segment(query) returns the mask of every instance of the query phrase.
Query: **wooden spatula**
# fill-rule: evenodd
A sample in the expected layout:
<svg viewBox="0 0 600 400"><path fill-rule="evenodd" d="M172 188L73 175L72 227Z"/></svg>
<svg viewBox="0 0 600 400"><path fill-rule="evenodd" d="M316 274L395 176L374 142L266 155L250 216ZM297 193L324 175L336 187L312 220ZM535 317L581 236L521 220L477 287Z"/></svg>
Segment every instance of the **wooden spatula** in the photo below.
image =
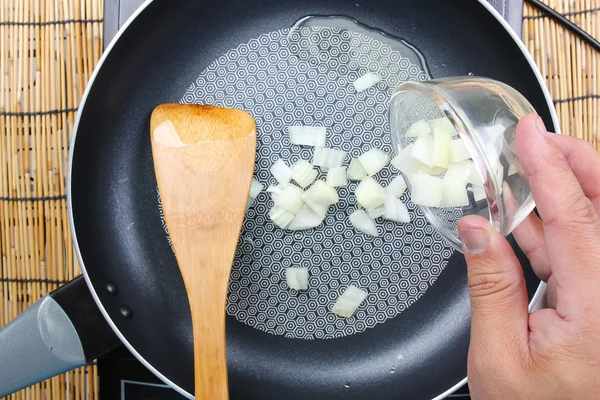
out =
<svg viewBox="0 0 600 400"><path fill-rule="evenodd" d="M225 312L227 291L232 263L246 208L254 166L256 146L256 128L254 119L244 111L209 106L168 104L159 106L153 111L151 119L151 136L154 165L166 223L189 298L192 317L194 345L195 391L196 400L228 400L225 340Z"/></svg>

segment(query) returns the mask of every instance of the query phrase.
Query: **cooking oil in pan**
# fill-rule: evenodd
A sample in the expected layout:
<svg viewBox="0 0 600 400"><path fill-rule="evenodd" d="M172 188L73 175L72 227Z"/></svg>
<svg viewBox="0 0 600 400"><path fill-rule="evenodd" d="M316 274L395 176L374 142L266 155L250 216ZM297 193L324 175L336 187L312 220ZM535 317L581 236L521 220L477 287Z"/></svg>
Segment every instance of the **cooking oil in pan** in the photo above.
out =
<svg viewBox="0 0 600 400"><path fill-rule="evenodd" d="M327 66L340 65L348 67L348 76L358 77L367 72L374 72L382 78L381 89L387 88L393 91L400 83L410 80L425 80L431 78L425 58L417 48L403 39L396 37L378 29L363 24L351 17L333 15L329 16L306 16L293 25L288 34L290 49L294 55L314 66Z"/></svg>
<svg viewBox="0 0 600 400"><path fill-rule="evenodd" d="M379 237L374 238L356 232L348 222L348 216L356 207L354 193L357 182L338 188L340 203L331 208L325 221L318 228L297 232L285 231L273 225L268 216L272 201L264 190L248 208L232 269L226 312L239 321L264 332L298 339L325 339L343 337L364 331L397 316L417 301L435 281L447 264L454 251L433 229L420 210L408 202L412 223L378 222ZM290 145L287 125L327 126L327 147L347 151L346 162L374 147L393 155L388 122L388 104L392 93L403 81L431 79L425 59L415 47L400 39L346 17L334 16L302 17L292 28L268 32L239 45L218 58L200 73L180 100L184 103L198 103L243 109L255 118L257 125L257 147L255 178L265 186L277 184L269 170L280 157L290 166L300 159L313 160L313 148ZM329 310L335 301L351 283L370 293L351 319L339 318ZM287 288L284 271L289 266L309 267L310 284L308 291L296 292ZM377 73L382 79L376 86L357 94L352 82L367 72ZM399 173L389 166L378 174L377 179L384 187ZM326 173L320 170L318 179L326 179Z"/></svg>

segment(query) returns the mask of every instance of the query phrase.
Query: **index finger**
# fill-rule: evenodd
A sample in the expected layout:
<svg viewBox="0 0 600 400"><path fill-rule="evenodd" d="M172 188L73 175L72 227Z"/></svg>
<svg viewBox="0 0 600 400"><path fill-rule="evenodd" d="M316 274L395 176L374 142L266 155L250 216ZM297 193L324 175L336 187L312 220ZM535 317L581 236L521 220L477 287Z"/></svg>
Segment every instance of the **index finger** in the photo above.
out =
<svg viewBox="0 0 600 400"><path fill-rule="evenodd" d="M532 193L544 226L544 233L547 243L548 256L552 264L552 272L560 282L567 282L576 277L589 277L589 271L585 270L586 265L591 265L585 259L591 248L596 248L595 242L600 236L600 225L597 214L591 202L586 196L560 148L554 143L539 117L531 115L522 119L517 128L516 148L523 168L528 178ZM572 268L575 262L578 268Z"/></svg>

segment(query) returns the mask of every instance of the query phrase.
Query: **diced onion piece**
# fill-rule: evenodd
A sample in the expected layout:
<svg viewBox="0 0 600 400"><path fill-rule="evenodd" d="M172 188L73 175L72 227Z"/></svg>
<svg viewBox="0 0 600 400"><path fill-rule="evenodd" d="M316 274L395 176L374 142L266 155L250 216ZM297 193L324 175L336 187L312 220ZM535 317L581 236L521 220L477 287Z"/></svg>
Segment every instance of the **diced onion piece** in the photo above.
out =
<svg viewBox="0 0 600 400"><path fill-rule="evenodd" d="M431 128L429 124L424 120L419 120L407 129L407 130L404 134L405 137L418 137L422 135L427 135L431 133Z"/></svg>
<svg viewBox="0 0 600 400"><path fill-rule="evenodd" d="M395 177L385 189L387 194L393 196L397 197L401 197L407 189L407 185L402 175L397 175L399 176Z"/></svg>
<svg viewBox="0 0 600 400"><path fill-rule="evenodd" d="M337 167L341 166L346 155L346 152L341 150L325 148L323 147L316 147L314 153L313 161L313 165L321 167L322 170L326 171L330 168Z"/></svg>
<svg viewBox="0 0 600 400"><path fill-rule="evenodd" d="M478 202L487 198L487 196L484 188L480 186L473 185L472 188L474 198L475 202Z"/></svg>
<svg viewBox="0 0 600 400"><path fill-rule="evenodd" d="M391 164L397 169L403 173L408 177L412 176L412 174L417 172L421 167L426 167L425 165L411 156L410 153L413 147L413 144L412 144L402 149L399 154L392 159Z"/></svg>
<svg viewBox="0 0 600 400"><path fill-rule="evenodd" d="M361 180L368 176L368 175L364 168L360 162L357 158L353 158L348 168L347 173L347 178L351 180Z"/></svg>
<svg viewBox="0 0 600 400"><path fill-rule="evenodd" d="M411 156L410 157L410 152L412 149L413 144L412 144L402 150L391 162L393 166L403 172L407 179L410 180L410 177L415 173L422 173L430 175L439 175L445 172L447 168L435 167L430 167L424 164Z"/></svg>
<svg viewBox="0 0 600 400"><path fill-rule="evenodd" d="M308 290L308 285L309 273L308 268L303 268L296 267L292 268L285 268L286 280L287 284L290 289L301 291L302 290Z"/></svg>
<svg viewBox="0 0 600 400"><path fill-rule="evenodd" d="M397 169L401 171L402 171L402 166L406 163L406 159L410 159L410 152L412 148L413 144L411 144L403 148L399 145L399 151L397 155L391 160L391 164Z"/></svg>
<svg viewBox="0 0 600 400"><path fill-rule="evenodd" d="M417 160L423 164L429 167L433 167L433 156L434 138L429 135L424 135L417 138L410 151L410 155Z"/></svg>
<svg viewBox="0 0 600 400"><path fill-rule="evenodd" d="M302 189L294 185L287 185L282 191L278 198L275 202L276 205L294 214L297 214L303 206L304 202L302 198L304 193Z"/></svg>
<svg viewBox="0 0 600 400"><path fill-rule="evenodd" d="M451 122L446 118L441 118L437 119L428 121L428 125L429 124L432 131L437 130L435 129L440 129L446 132L449 136L453 137L457 135L458 133Z"/></svg>
<svg viewBox="0 0 600 400"><path fill-rule="evenodd" d="M473 162L472 166L469 177L468 176L467 183L478 186L483 186L483 182L482 179L479 174L476 167Z"/></svg>
<svg viewBox="0 0 600 400"><path fill-rule="evenodd" d="M442 167L434 167L430 168L426 166L424 166L418 170L421 172L434 176L437 176L442 174L447 171L447 169Z"/></svg>
<svg viewBox="0 0 600 400"><path fill-rule="evenodd" d="M252 181L249 194L249 198L256 199L261 191L264 189L264 185L256 180L257 179L253 178Z"/></svg>
<svg viewBox="0 0 600 400"><path fill-rule="evenodd" d="M396 222L403 223L409 223L411 219L407 208L405 204L395 196L390 195L387 198L384 206L385 210L384 219Z"/></svg>
<svg viewBox="0 0 600 400"><path fill-rule="evenodd" d="M330 311L341 317L350 318L359 307L366 298L368 294L367 292L351 284L345 291L337 300Z"/></svg>
<svg viewBox="0 0 600 400"><path fill-rule="evenodd" d="M376 225L373 219L362 209L358 209L352 213L349 217L349 219L354 228L360 232L364 233L368 235L378 237L379 235Z"/></svg>
<svg viewBox="0 0 600 400"><path fill-rule="evenodd" d="M269 212L269 217L274 224L280 228L285 229L295 218L294 214L278 206L274 206Z"/></svg>
<svg viewBox="0 0 600 400"><path fill-rule="evenodd" d="M295 181L303 188L305 188L311 184L317 177L318 173L308 161L303 160L299 160L292 166L291 171L291 178Z"/></svg>
<svg viewBox="0 0 600 400"><path fill-rule="evenodd" d="M368 72L354 81L353 85L355 89L359 93L375 85L381 81L380 76L372 72Z"/></svg>
<svg viewBox="0 0 600 400"><path fill-rule="evenodd" d="M326 143L326 127L300 126L288 126L288 131L291 143L298 145L321 147L325 147Z"/></svg>
<svg viewBox="0 0 600 400"><path fill-rule="evenodd" d="M465 187L474 168L474 164L473 161L469 160L464 161L451 163L444 177L446 179L463 182L463 184Z"/></svg>
<svg viewBox="0 0 600 400"><path fill-rule="evenodd" d="M440 202L440 207L444 208L459 207L464 207L469 205L468 193L467 192L465 182L463 179L452 179L445 177L442 181L443 190L441 204Z"/></svg>
<svg viewBox="0 0 600 400"><path fill-rule="evenodd" d="M278 200L280 195L281 195L283 188L281 185L274 186L272 185L267 188L266 192L270 193L272 200L276 203Z"/></svg>
<svg viewBox="0 0 600 400"><path fill-rule="evenodd" d="M366 209L370 209L378 207L384 204L386 196L385 191L381 185L371 177L367 177L360 182L356 189L355 194L357 200L360 205Z"/></svg>
<svg viewBox="0 0 600 400"><path fill-rule="evenodd" d="M502 138L504 134L506 130L506 129L503 125L499 124L489 127L485 127L484 130L490 139L493 143L496 143L501 136Z"/></svg>
<svg viewBox="0 0 600 400"><path fill-rule="evenodd" d="M247 205L246 210L247 210L254 204L255 200L254 198L250 197L249 196L247 203Z"/></svg>
<svg viewBox="0 0 600 400"><path fill-rule="evenodd" d="M414 204L429 207L439 207L441 203L443 190L442 179L423 174L415 173L411 178L411 199Z"/></svg>
<svg viewBox="0 0 600 400"><path fill-rule="evenodd" d="M450 145L451 161L454 162L459 162L470 159L471 156L463 140L459 138L460 139L453 139Z"/></svg>
<svg viewBox="0 0 600 400"><path fill-rule="evenodd" d="M381 207L378 207L367 210L367 213L370 218L375 219L382 217L385 214L386 210L384 206L379 206Z"/></svg>
<svg viewBox="0 0 600 400"><path fill-rule="evenodd" d="M450 148L452 140L452 136L442 129L438 127L433 132L434 142L433 140L432 166L435 167L447 168L450 163Z"/></svg>
<svg viewBox="0 0 600 400"><path fill-rule="evenodd" d="M311 199L307 198L304 199L306 205L311 211L322 219L325 219L326 216L330 206L316 202Z"/></svg>
<svg viewBox="0 0 600 400"><path fill-rule="evenodd" d="M336 190L330 186L323 180L317 180L303 195L303 200L306 201L307 200L319 204L326 205L330 205L335 204L339 201L339 197Z"/></svg>
<svg viewBox="0 0 600 400"><path fill-rule="evenodd" d="M305 230L314 228L318 226L322 223L324 219L316 214L306 205L296 215L286 229L294 231L301 230Z"/></svg>
<svg viewBox="0 0 600 400"><path fill-rule="evenodd" d="M282 159L278 159L270 168L270 172L280 185L285 186L290 182L291 176L291 169L287 165Z"/></svg>
<svg viewBox="0 0 600 400"><path fill-rule="evenodd" d="M372 176L378 173L382 169L389 164L390 160L389 155L381 150L376 148L372 148L357 158L368 175Z"/></svg>
<svg viewBox="0 0 600 400"><path fill-rule="evenodd" d="M340 187L348 185L347 176L347 167L333 167L328 170L326 181L329 186L334 187Z"/></svg>

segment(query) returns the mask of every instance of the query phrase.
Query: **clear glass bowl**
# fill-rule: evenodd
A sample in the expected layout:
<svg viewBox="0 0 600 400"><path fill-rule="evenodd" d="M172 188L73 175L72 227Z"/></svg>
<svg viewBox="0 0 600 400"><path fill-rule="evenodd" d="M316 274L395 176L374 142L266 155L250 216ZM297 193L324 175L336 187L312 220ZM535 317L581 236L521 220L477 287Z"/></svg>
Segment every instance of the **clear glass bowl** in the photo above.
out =
<svg viewBox="0 0 600 400"><path fill-rule="evenodd" d="M443 208L421 206L430 223L451 243L461 251L461 243L456 225L463 216L476 214L487 218L502 235L508 235L535 207L528 182L522 171L516 151L513 145L516 137L516 125L523 116L536 111L519 92L503 83L485 78L470 76L438 79L422 82L405 82L393 94L390 104L390 128L394 148L398 153L416 141L418 137L407 137L407 130L419 120L436 121L427 125L435 129L436 124L452 124L449 128L455 130L455 139L462 139L472 161L474 178L466 186L469 204L459 207ZM403 171L408 187L412 190L411 177ZM443 180L445 172L437 176Z"/></svg>

